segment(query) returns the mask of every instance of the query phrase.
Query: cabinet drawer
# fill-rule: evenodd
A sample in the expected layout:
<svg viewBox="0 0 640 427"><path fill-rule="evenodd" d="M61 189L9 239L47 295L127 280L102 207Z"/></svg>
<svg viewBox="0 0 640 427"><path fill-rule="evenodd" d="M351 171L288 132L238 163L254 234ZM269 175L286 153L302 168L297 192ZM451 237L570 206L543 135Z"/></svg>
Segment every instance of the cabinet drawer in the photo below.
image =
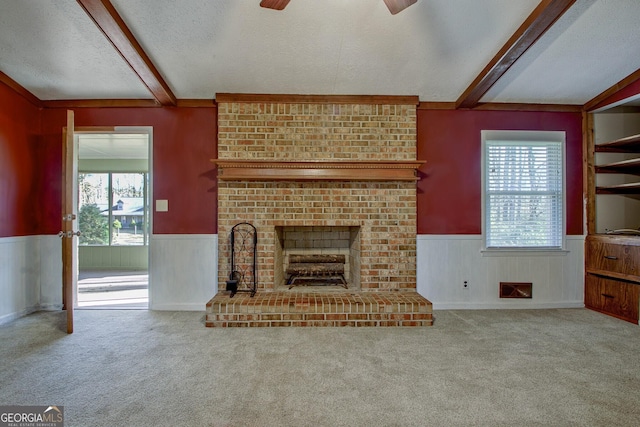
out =
<svg viewBox="0 0 640 427"><path fill-rule="evenodd" d="M640 250L640 246L621 245L617 244L588 240L586 250L586 269L608 271L616 273L639 276Z"/></svg>
<svg viewBox="0 0 640 427"><path fill-rule="evenodd" d="M585 306L592 309L632 322L637 324L639 319L640 291L640 285L615 280L597 276L591 274L587 274L585 284Z"/></svg>

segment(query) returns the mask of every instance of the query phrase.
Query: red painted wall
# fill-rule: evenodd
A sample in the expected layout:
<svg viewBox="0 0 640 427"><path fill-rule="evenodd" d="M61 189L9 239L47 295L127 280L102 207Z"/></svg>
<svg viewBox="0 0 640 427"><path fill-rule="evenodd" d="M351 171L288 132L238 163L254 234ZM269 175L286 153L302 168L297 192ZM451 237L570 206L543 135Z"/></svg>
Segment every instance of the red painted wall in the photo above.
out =
<svg viewBox="0 0 640 427"><path fill-rule="evenodd" d="M153 212L153 232L157 234L217 234L216 172L210 159L217 157L216 139L217 135L217 108L188 108L169 107L161 108L75 108L75 126L153 126L153 211L157 199L169 200L169 212ZM62 129L66 124L66 109L47 109L42 112L42 140L46 150L43 167L50 182L45 190L47 210L40 233L49 234L57 232L60 226L61 186L61 153Z"/></svg>
<svg viewBox="0 0 640 427"><path fill-rule="evenodd" d="M480 131L484 129L495 130L563 130L567 132L567 230L569 235L582 235L583 229L581 113L445 110L418 110L418 158L428 161L420 170L424 177L418 184L418 234L481 234L481 148ZM154 213L154 234L212 234L217 232L216 189L215 169L209 159L217 157L216 139L217 129L216 107L206 108L80 108L75 110L75 126L152 126L154 130L153 153L153 198L169 200L169 212ZM39 110L9 88L0 83L0 237L57 233L60 228L61 196L61 165L62 129L66 122L66 109Z"/></svg>
<svg viewBox="0 0 640 427"><path fill-rule="evenodd" d="M550 112L486 111L458 110L418 110L417 136L418 140L418 159L428 162L419 169L423 177L418 184L418 234L481 234L481 130L533 130L566 131L567 235L583 235L582 168L582 118L581 113Z"/></svg>
<svg viewBox="0 0 640 427"><path fill-rule="evenodd" d="M42 179L41 161L39 148L40 130L40 110L6 85L0 82L0 237L34 235L39 233L40 229L39 212L41 205L40 183Z"/></svg>

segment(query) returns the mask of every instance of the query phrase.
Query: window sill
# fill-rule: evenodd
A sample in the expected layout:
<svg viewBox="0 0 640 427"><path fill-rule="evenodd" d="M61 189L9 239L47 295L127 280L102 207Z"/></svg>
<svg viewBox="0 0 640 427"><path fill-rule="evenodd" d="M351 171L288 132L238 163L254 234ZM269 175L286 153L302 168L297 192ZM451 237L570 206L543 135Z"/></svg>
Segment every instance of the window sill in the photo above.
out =
<svg viewBox="0 0 640 427"><path fill-rule="evenodd" d="M483 257L500 257L545 256L565 256L571 251L564 249L546 249L512 248L505 249L489 248L485 248L480 251Z"/></svg>

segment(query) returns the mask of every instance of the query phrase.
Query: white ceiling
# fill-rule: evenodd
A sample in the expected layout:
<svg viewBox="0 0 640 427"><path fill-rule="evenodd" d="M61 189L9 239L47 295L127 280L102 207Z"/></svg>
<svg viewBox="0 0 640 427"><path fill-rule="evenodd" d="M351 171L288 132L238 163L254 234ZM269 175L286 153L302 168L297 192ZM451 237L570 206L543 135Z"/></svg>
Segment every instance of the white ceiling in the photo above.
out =
<svg viewBox="0 0 640 427"><path fill-rule="evenodd" d="M131 134L114 133L102 134L90 133L92 134L78 134L78 158L83 160L94 159L100 160L109 159L134 159L139 160L148 159L149 146L148 148L149 135L145 133Z"/></svg>
<svg viewBox="0 0 640 427"><path fill-rule="evenodd" d="M382 0L292 0L282 12L259 7L259 0L110 0L178 99L212 99L218 93L417 95L421 101L453 102L459 97L538 4L541 0L423 0L392 16ZM149 99L153 96L75 0L0 0L0 70L42 100L97 99ZM640 68L640 0L577 0L573 6L481 99L485 102L514 102L583 104Z"/></svg>

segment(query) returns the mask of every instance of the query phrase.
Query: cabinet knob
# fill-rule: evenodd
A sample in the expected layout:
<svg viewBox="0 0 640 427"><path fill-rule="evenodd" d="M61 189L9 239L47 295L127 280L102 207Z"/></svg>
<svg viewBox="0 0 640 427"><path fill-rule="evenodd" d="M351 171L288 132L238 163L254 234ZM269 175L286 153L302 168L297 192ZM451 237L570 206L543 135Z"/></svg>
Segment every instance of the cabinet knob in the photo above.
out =
<svg viewBox="0 0 640 427"><path fill-rule="evenodd" d="M618 260L618 257L616 256L604 255L605 260L606 259L613 260Z"/></svg>

